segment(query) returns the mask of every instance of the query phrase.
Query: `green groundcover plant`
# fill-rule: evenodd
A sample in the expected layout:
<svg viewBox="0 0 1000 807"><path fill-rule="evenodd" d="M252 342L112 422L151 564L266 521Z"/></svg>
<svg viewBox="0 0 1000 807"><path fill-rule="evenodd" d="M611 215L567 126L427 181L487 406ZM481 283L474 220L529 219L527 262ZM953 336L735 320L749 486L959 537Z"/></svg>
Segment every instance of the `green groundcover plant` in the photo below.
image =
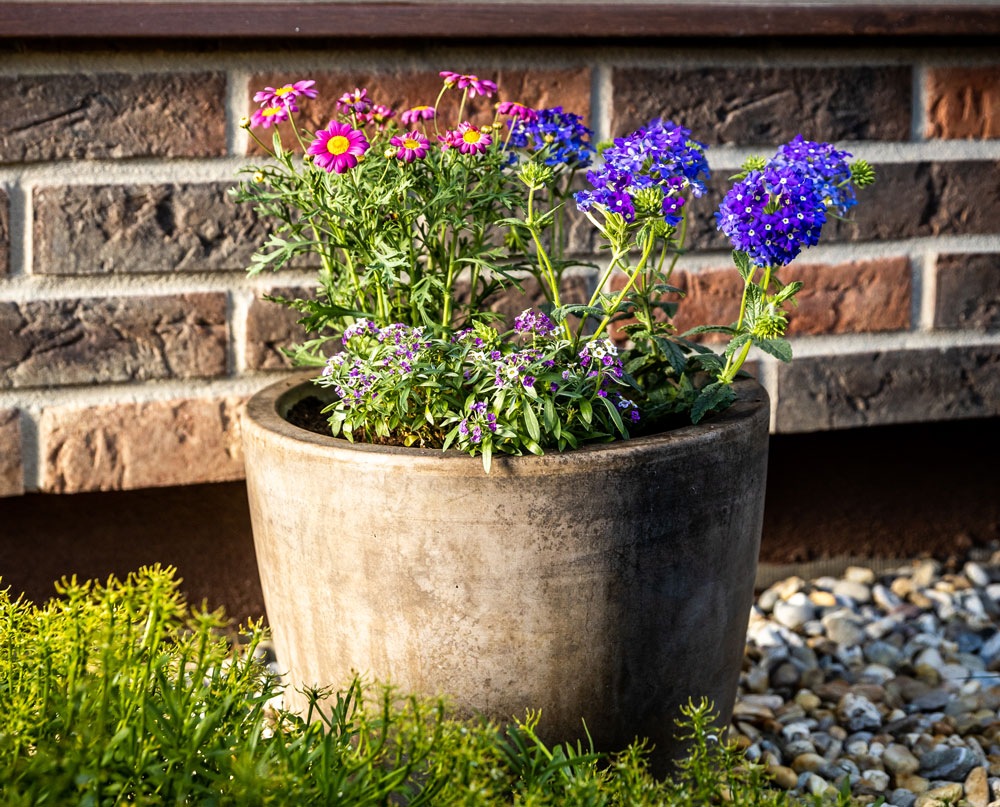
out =
<svg viewBox="0 0 1000 807"><path fill-rule="evenodd" d="M491 124L477 125L463 115L498 92L495 82L446 70L435 105L418 105L400 114L372 100L361 87L342 95L326 128L311 133L294 124L299 105L318 96L311 80L264 89L255 96L260 108L242 123L270 159L244 170L252 176L234 191L274 227L248 270L251 274L309 258L321 267L315 299L278 300L302 312L302 324L316 336L290 351L297 363L324 367L315 382L334 391L329 411L332 433L352 440L442 448L481 454L487 471L493 453L538 454L657 429L670 416L686 415L694 422L733 403L733 385L752 346L788 362L785 310L803 285L778 275L806 247L817 243L827 219L843 217L857 203L854 190L875 180L871 166L832 146L795 137L769 159L749 158L715 215L717 226L732 242L734 263L745 284L731 324L706 324L680 334L672 323L681 292L670 283L678 258L684 252L691 202L704 194L709 171L704 147L686 128L658 118L625 137L597 145L580 117L559 107L538 110L510 100L496 103ZM580 266L567 251L571 207L597 230L605 251L596 288L585 303L560 298L564 274ZM532 276L548 299L539 311L526 310L505 333L489 307L498 294ZM276 130L266 144L263 131L288 119L303 156L284 145ZM461 93L456 119L443 121L441 100L449 93ZM721 355L696 340L711 331L729 338ZM613 324L628 344L622 351L608 336ZM338 337L344 350L330 358L327 342ZM584 172L589 189L575 190ZM610 292L616 272L623 280Z"/></svg>
<svg viewBox="0 0 1000 807"><path fill-rule="evenodd" d="M798 798L769 788L763 769L743 759L735 747L718 742L707 703L690 704L679 727L692 749L670 780L655 780L647 768L647 746L639 740L619 753L604 756L581 744L545 745L536 734L544 715L529 713L505 726L450 715L445 701L405 697L390 687L348 682L340 692L311 691L309 713L299 716L274 707L282 689L257 652L265 633L257 622L238 633L220 614L186 607L172 569L156 566L102 585L65 580L57 585L58 597L39 607L0 591L0 803L3 807L149 805L280 805L284 807L390 805L562 805L566 807L730 805L737 807L789 807ZM837 800L840 807L850 803L847 790Z"/></svg>

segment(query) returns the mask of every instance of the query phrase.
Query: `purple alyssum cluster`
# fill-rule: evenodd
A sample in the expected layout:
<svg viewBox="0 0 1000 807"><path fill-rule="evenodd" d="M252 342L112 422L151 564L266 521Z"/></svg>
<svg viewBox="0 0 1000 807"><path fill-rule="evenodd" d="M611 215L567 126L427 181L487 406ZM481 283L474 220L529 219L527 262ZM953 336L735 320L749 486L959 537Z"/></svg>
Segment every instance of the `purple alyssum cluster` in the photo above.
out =
<svg viewBox="0 0 1000 807"><path fill-rule="evenodd" d="M594 190L576 192L575 197L579 210L588 211L596 204L613 213L618 213L631 223L636 217L637 198L642 190L659 189L659 213L667 224L675 227L681 220L680 211L685 202L682 192L689 188L694 196L702 196L705 190L704 181L709 175L704 145L692 139L689 129L658 118L624 138L619 138L603 152L604 164L600 169L588 172L587 177Z"/></svg>
<svg viewBox="0 0 1000 807"><path fill-rule="evenodd" d="M487 411L488 405L486 401L477 401L471 404L467 417L461 420L458 427L459 434L464 438L468 439L472 444L477 445L481 443L484 435L484 429L494 434L497 429L497 419L495 414Z"/></svg>
<svg viewBox="0 0 1000 807"><path fill-rule="evenodd" d="M555 330L556 326L548 316L541 312L536 312L531 309L525 309L522 313L515 318L514 329L518 334L524 336L528 335L533 336L547 336Z"/></svg>

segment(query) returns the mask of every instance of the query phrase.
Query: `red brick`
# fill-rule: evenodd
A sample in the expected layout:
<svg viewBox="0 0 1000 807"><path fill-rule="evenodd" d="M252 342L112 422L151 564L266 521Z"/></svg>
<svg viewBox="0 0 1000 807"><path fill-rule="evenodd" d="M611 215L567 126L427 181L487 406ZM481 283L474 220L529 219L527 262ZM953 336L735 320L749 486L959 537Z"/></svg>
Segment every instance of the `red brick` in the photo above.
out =
<svg viewBox="0 0 1000 807"><path fill-rule="evenodd" d="M953 139L984 138L1000 138L1000 65L986 67L968 68L931 68L927 75L926 106L926 136Z"/></svg>
<svg viewBox="0 0 1000 807"><path fill-rule="evenodd" d="M729 143L776 145L800 133L813 140L908 140L911 116L912 80L910 67L763 67L690 67L618 68L613 71L613 134L621 137L655 117L665 117L690 129L696 140L711 144Z"/></svg>
<svg viewBox="0 0 1000 807"><path fill-rule="evenodd" d="M944 329L966 329L992 331L1000 329L1000 254L993 253L944 255L938 256L936 268L936 293L934 327Z"/></svg>
<svg viewBox="0 0 1000 807"><path fill-rule="evenodd" d="M813 264L793 264L781 271L779 276L783 282L801 281L806 285L797 296L798 307L787 307L788 335L857 333L904 330L910 328L912 283L909 260L903 257L831 265ZM705 324L731 325L738 317L743 282L734 267L675 273L670 283L685 291L673 323L680 332ZM622 288L624 277L619 275L612 280L616 288ZM724 341L723 335L707 335L705 341Z"/></svg>
<svg viewBox="0 0 1000 807"><path fill-rule="evenodd" d="M71 159L101 159L139 157L202 157L226 154L225 125L226 80L223 73L97 73L5 77L4 90L0 95L0 164Z"/></svg>
<svg viewBox="0 0 1000 807"><path fill-rule="evenodd" d="M43 410L39 427L41 489L46 492L65 493L100 490L121 490L225 481L243 478L243 464L240 437L240 410L244 399L229 397L218 399L196 399L112 404L88 407L56 407Z"/></svg>
<svg viewBox="0 0 1000 807"><path fill-rule="evenodd" d="M175 295L42 300L17 303L0 301L0 332L9 335L0 342L0 387L54 386L170 378L212 377L224 374L227 369L228 332L226 322L226 295L222 293L192 293Z"/></svg>
<svg viewBox="0 0 1000 807"><path fill-rule="evenodd" d="M0 497L20 495L24 492L20 423L20 415L17 409L2 409L0 413Z"/></svg>
<svg viewBox="0 0 1000 807"><path fill-rule="evenodd" d="M299 125L312 131L325 126L336 111L336 101L344 92L364 87L373 101L390 107L399 115L407 109L417 105L433 105L442 87L442 80L437 72L346 72L311 73L310 77L316 80L317 98L303 100L296 118ZM497 70L471 66L468 71L498 83L500 99L518 101L535 108L558 106L589 118L591 86L590 68L584 67L558 70ZM481 125L493 122L496 97L489 99L478 97L467 102L463 117ZM253 93L266 86L280 86L299 77L288 74L265 73L253 76L248 101L248 115L258 106L252 101ZM457 121L460 92L452 90L444 95L439 110L441 129L453 127ZM279 126L284 147L299 149L290 125L286 123ZM271 130L255 130L264 143L271 146ZM251 140L248 153L260 153L259 147Z"/></svg>

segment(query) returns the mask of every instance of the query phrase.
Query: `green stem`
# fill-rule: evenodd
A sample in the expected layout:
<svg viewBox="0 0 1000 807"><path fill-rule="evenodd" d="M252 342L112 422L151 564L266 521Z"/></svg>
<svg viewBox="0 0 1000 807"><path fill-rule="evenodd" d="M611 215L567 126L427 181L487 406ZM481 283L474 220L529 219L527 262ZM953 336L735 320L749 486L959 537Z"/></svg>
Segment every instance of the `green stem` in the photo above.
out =
<svg viewBox="0 0 1000 807"><path fill-rule="evenodd" d="M635 270L630 276L628 282L616 297L609 313L606 313L595 332L591 337L591 341L596 340L607 326L614 313L618 308L625 295L629 292L638 277L644 270L655 241L655 236L650 229L640 261Z"/></svg>
<svg viewBox="0 0 1000 807"><path fill-rule="evenodd" d="M535 225L533 212L534 208L534 198L535 188L531 187L529 191L527 224L532 236L535 245L540 267L547 277L553 303L557 307L561 306L558 284L551 262L541 242L538 230ZM564 317L561 324L568 340L573 341L573 334Z"/></svg>

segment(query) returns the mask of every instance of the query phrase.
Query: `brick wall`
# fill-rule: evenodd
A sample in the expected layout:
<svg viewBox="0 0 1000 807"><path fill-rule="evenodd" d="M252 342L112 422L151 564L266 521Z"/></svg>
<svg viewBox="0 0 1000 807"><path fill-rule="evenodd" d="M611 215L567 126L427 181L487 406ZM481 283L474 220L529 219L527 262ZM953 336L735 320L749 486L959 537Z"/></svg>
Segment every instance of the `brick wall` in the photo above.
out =
<svg viewBox="0 0 1000 807"><path fill-rule="evenodd" d="M506 93L532 105L562 104L586 115L601 136L622 134L651 117L665 115L689 127L707 144L715 177L692 225L694 251L677 281L688 292L678 322L732 322L738 303L738 281L710 217L731 173L749 153L766 153L794 134L839 141L876 165L879 181L863 198L855 224L840 224L783 276L807 282L790 327L797 360L785 366L763 356L756 366L772 397L774 430L800 432L902 422L997 416L1000 403L1000 59L985 47L889 46L856 50L800 40L798 45L645 47L452 47L447 49L251 51L214 47L58 51L23 49L0 63L0 494L121 489L236 479L242 475L238 412L241 401L284 371L279 347L297 338L293 317L259 297L272 288L309 287L311 274L301 269L248 279L241 273L263 232L246 210L231 204L224 193L250 148L237 120L249 111L253 88L275 80L315 77L323 95L309 114L318 123L341 90L361 86L393 104L434 98L439 68L470 70L498 79ZM584 257L595 247L591 235L576 227L573 244ZM422 96L404 99L403 86L419 87ZM594 282L585 272L573 285Z"/></svg>

